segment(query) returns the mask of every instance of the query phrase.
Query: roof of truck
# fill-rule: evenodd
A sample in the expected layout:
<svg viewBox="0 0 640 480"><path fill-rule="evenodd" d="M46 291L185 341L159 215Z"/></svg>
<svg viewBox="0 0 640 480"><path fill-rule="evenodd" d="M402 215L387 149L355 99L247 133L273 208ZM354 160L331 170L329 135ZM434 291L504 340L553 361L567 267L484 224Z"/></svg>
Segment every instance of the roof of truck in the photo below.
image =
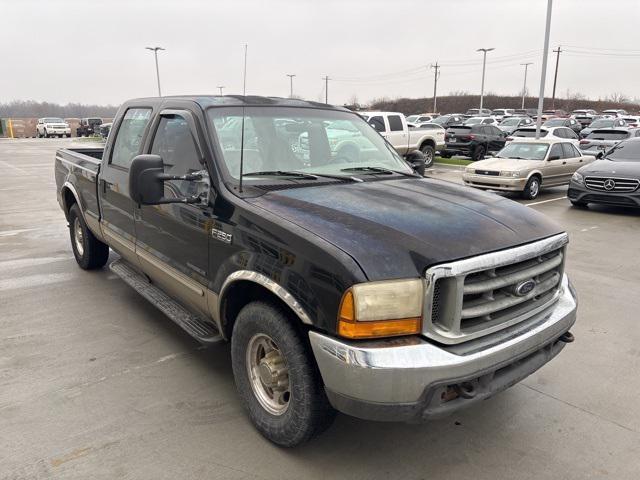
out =
<svg viewBox="0 0 640 480"><path fill-rule="evenodd" d="M153 102L155 103L169 99L174 100L183 100L195 102L203 108L214 106L270 106L314 108L351 112L351 110L341 107L323 103L290 98L276 97L229 95L177 95L175 96L149 97L132 99L126 102L127 104L136 103Z"/></svg>

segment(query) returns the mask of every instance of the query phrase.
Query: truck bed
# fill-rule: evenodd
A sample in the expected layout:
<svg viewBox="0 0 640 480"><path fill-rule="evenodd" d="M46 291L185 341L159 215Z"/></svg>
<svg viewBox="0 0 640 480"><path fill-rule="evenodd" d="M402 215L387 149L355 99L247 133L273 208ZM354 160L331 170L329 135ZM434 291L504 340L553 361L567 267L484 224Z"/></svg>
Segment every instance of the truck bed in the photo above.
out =
<svg viewBox="0 0 640 480"><path fill-rule="evenodd" d="M97 178L104 149L103 147L80 147L78 148L65 148L57 150L55 160L55 176L59 202L62 206L67 200L66 195L73 195L78 197L77 199L85 216L85 220L92 225L97 225L100 217L97 190Z"/></svg>

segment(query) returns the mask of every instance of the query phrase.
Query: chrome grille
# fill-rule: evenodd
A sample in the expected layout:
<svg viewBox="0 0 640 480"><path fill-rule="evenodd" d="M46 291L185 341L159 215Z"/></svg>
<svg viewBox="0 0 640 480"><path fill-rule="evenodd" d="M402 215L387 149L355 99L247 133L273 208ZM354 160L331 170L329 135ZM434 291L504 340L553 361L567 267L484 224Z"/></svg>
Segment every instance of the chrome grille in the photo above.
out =
<svg viewBox="0 0 640 480"><path fill-rule="evenodd" d="M423 334L443 343L454 344L489 334L528 319L550 307L558 298L563 275L567 234L562 234L541 241L519 247L433 267L427 270L427 282L430 287L427 292L425 313L423 321ZM530 287L528 292L522 287Z"/></svg>
<svg viewBox="0 0 640 480"><path fill-rule="evenodd" d="M640 184L640 180L636 179L608 177L594 177L590 176L585 178L585 185L588 189L606 192L617 192L626 193L635 191Z"/></svg>

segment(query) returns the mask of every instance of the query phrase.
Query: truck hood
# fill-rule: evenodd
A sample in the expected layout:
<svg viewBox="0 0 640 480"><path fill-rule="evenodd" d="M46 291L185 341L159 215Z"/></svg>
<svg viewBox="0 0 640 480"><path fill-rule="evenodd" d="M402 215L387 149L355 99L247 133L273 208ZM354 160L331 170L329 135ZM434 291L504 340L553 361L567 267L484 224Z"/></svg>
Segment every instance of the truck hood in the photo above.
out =
<svg viewBox="0 0 640 480"><path fill-rule="evenodd" d="M615 177L637 178L640 179L640 162L636 161L627 162L621 161L612 161L604 159L597 160L579 169L579 172L584 175L597 175L597 174Z"/></svg>
<svg viewBox="0 0 640 480"><path fill-rule="evenodd" d="M541 239L562 232L562 229L537 211L500 196L430 178L414 179L403 178L350 184L341 184L274 191L247 201L306 229L338 247L357 261L370 280L421 276L427 267L443 262L495 251Z"/></svg>

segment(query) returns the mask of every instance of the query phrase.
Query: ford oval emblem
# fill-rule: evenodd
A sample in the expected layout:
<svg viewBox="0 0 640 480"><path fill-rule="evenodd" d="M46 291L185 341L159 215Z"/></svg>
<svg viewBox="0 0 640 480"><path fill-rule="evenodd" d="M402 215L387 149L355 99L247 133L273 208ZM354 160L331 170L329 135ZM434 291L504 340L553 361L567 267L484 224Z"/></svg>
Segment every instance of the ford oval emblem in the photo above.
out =
<svg viewBox="0 0 640 480"><path fill-rule="evenodd" d="M525 296L534 290L536 283L533 279L529 279L521 282L516 285L515 290L516 295L521 296Z"/></svg>

